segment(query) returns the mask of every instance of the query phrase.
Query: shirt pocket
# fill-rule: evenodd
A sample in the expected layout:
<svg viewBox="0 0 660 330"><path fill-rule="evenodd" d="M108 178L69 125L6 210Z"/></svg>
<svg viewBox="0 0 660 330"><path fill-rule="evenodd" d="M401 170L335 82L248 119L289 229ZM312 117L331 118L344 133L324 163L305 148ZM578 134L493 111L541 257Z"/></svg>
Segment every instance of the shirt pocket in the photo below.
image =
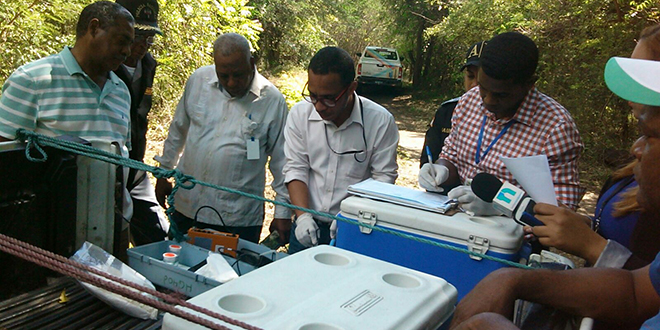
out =
<svg viewBox="0 0 660 330"><path fill-rule="evenodd" d="M201 127L207 126L210 122L212 117L209 113L210 109L207 109L207 98L202 97L192 102L192 104L189 109L188 114L192 123Z"/></svg>
<svg viewBox="0 0 660 330"><path fill-rule="evenodd" d="M341 157L346 157L350 160L347 166L348 170L345 174L352 179L356 179L361 181L370 177L371 176L370 167L372 152L370 149L365 152L348 155L344 155Z"/></svg>

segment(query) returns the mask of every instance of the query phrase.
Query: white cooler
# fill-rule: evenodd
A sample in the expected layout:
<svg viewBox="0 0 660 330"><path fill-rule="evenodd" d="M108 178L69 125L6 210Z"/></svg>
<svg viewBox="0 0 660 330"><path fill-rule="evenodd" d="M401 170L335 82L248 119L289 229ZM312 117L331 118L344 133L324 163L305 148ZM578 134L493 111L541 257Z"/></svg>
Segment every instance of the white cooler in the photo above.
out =
<svg viewBox="0 0 660 330"><path fill-rule="evenodd" d="M263 329L317 330L381 329L437 329L452 315L457 298L456 288L440 278L330 246L317 246L272 263L188 300L192 303L229 317ZM167 313L163 320L162 329L206 329L201 326ZM214 321L231 329L242 329L218 320ZM196 315L202 314L184 309Z"/></svg>

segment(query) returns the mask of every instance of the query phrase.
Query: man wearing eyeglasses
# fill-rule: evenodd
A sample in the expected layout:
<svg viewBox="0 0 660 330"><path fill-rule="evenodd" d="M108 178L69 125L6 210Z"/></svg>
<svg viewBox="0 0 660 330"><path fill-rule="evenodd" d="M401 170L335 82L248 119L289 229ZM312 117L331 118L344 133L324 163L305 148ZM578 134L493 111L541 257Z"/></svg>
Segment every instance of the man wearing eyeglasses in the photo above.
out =
<svg viewBox="0 0 660 330"><path fill-rule="evenodd" d="M156 34L162 35L157 22L159 7L156 0L117 0L116 2L128 10L133 16L136 22L134 26L135 37L131 48L131 54L118 69L114 71L117 75L128 86L131 98L130 114L131 118L131 145L130 158L139 161L143 161L147 143L146 135L148 128L147 117L152 105L152 89L157 63L149 52L149 48L153 45ZM128 176L128 186L133 203L134 211L129 228L132 245L137 246L163 240L169 228L169 224L155 197L154 190L145 172L131 169Z"/></svg>
<svg viewBox="0 0 660 330"><path fill-rule="evenodd" d="M308 67L308 81L303 91L304 100L295 105L290 111L285 130L285 153L287 161L284 167L285 180L292 204L326 213L337 214L342 200L348 196L347 187L369 178L393 184L397 177L396 152L399 138L398 129L393 117L386 109L374 102L355 93L357 85L353 60L347 52L337 47L325 47L316 53ZM291 226L289 253L294 253L311 246L328 243L335 236L331 229L332 220L313 216L309 213L295 210L296 218L294 225L289 221L279 221L272 225L282 231Z"/></svg>

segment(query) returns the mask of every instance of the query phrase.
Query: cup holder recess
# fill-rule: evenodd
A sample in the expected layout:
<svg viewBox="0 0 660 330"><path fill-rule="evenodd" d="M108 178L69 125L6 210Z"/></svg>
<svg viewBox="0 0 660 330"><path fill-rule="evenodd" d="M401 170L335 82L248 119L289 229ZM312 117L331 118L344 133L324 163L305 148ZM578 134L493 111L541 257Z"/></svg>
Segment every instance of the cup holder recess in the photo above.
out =
<svg viewBox="0 0 660 330"><path fill-rule="evenodd" d="M263 309L266 305L264 301L259 298L247 295L239 294L233 294L226 296L222 297L218 302L219 307L225 310L233 313L242 314L254 313L259 311Z"/></svg>
<svg viewBox="0 0 660 330"><path fill-rule="evenodd" d="M383 281L393 286L401 288L415 288L421 286L421 282L416 278L409 275L397 273L389 273L382 276Z"/></svg>
<svg viewBox="0 0 660 330"><path fill-rule="evenodd" d="M331 325L322 323L309 323L311 324L306 324L300 327L299 330L343 330L343 329L336 326Z"/></svg>
<svg viewBox="0 0 660 330"><path fill-rule="evenodd" d="M316 255L315 254L314 258L317 262L328 265L333 266L342 266L347 265L350 261L351 260L346 257L338 254L328 253L320 253Z"/></svg>

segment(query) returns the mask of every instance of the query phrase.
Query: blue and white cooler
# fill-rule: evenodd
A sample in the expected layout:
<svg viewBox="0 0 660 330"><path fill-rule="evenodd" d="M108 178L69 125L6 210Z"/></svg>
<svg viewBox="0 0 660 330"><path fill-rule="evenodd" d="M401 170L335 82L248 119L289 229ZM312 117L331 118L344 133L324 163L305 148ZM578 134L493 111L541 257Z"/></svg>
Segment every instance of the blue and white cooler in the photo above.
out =
<svg viewBox="0 0 660 330"><path fill-rule="evenodd" d="M480 217L460 212L450 216L356 196L352 196L342 202L339 216L375 226L461 248L510 261L517 262L524 256L521 250L523 243L523 234L522 227L509 218L498 216ZM440 277L446 280L457 288L459 301L483 278L491 272L508 265L501 262L488 260L460 252L425 243L341 221L338 221L338 228L336 246L348 250Z"/></svg>

